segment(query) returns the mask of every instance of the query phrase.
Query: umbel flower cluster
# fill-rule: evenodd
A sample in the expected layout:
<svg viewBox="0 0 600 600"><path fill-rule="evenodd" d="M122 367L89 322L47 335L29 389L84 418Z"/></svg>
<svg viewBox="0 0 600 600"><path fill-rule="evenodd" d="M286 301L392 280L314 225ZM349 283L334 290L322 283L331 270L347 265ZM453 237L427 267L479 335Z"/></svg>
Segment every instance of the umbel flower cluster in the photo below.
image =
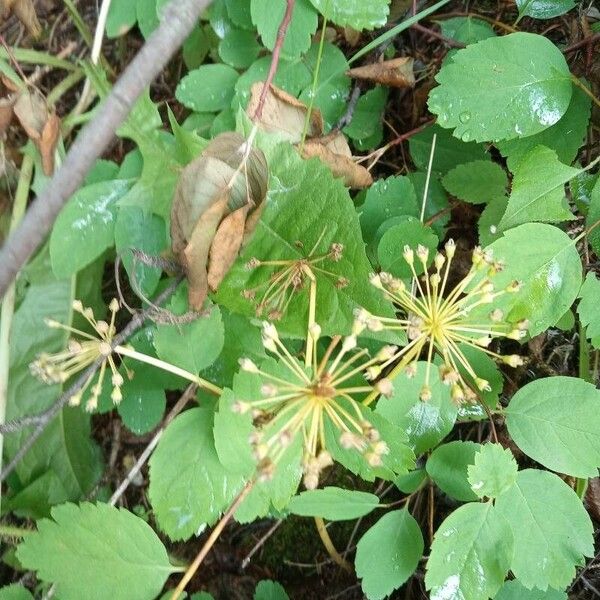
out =
<svg viewBox="0 0 600 600"><path fill-rule="evenodd" d="M65 350L54 354L42 353L30 366L31 372L48 384L65 383L70 377L86 368L100 358L104 358L100 367L96 382L91 386L95 373L91 374L79 391L68 400L72 406L80 405L83 396L91 385L89 397L86 402L86 410L91 411L96 409L108 368L111 373L112 394L111 399L117 405L122 399L121 387L124 381L116 366L111 345L116 334L115 317L119 307L118 301L114 299L109 303L110 321L96 320L92 308L84 307L79 300L72 301L73 310L82 315L89 324L96 335L90 334L51 319L46 320L46 324L51 328L63 330L74 336L69 339Z"/></svg>
<svg viewBox="0 0 600 600"><path fill-rule="evenodd" d="M292 355L281 341L274 325L265 321L262 330L262 341L265 349L278 359L285 377L278 376L261 369L249 359L240 359L242 370L261 376L263 384L261 390L262 398L251 401L236 401L232 408L239 413L251 413L256 428L250 440L262 480L271 478L286 449L300 436L303 447L303 482L307 489L317 488L322 470L332 464L332 456L327 449L326 432L328 424L336 430L339 443L344 449L352 449L360 453L371 466L381 466L383 456L388 453L388 446L380 437L378 430L364 417L364 410L352 395L375 391L388 395L393 391L388 379L381 379L373 386L363 381L355 382L368 368L386 361L394 350L387 347L370 359L366 350L356 350L357 343L356 336L334 337L321 357L317 357L317 344L321 328L316 324L311 325L308 335L313 337L312 352L305 367Z"/></svg>
<svg viewBox="0 0 600 600"><path fill-rule="evenodd" d="M405 331L409 342L397 351L385 362L370 370L373 378L389 365L395 364L394 374L405 369L409 375L416 373L416 362L423 354L427 362L425 382L420 392L421 399L425 401L431 399L430 376L435 352L441 357L440 376L443 383L451 387L451 398L458 404L465 402L473 403L477 401L477 394L465 379L465 372L471 378L475 388L481 392L489 389L489 382L478 376L462 350L461 345L475 347L513 368L523 364L522 358L516 354L502 355L489 349L492 339L502 337L520 341L526 334L528 322L523 320L513 324L506 321L503 311L492 306L501 295L518 292L521 283L515 281L500 290L493 283L494 276L504 269L503 262L494 259L491 252L478 247L473 250L470 270L453 288L448 285L451 264L456 250L454 242L450 240L445 245L445 254L439 252L434 256L432 273L428 273L429 250L419 245L416 251L405 245L403 256L413 275L412 287L387 273L373 274L370 282L382 291L403 313L397 318L377 317L360 310L357 318L373 331L388 329ZM415 268L417 260L425 274L420 281ZM483 306L489 307L489 311L473 310Z"/></svg>

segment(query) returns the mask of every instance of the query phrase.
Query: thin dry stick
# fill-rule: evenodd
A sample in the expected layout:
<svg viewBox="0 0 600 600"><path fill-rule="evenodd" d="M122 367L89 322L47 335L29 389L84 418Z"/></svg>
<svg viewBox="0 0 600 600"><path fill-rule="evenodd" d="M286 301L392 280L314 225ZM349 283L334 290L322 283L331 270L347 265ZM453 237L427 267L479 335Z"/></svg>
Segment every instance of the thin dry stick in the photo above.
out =
<svg viewBox="0 0 600 600"><path fill-rule="evenodd" d="M253 556L258 552L266 542L276 531L280 527L283 522L283 519L278 519L269 529L258 541L246 556L243 560L241 564L241 569L244 570L248 565Z"/></svg>
<svg viewBox="0 0 600 600"><path fill-rule="evenodd" d="M126 118L138 97L149 83L157 76L194 27L201 12L210 4L210 0L177 0L170 3L165 10L164 17L158 28L150 37L119 79L91 122L84 127L73 144L62 165L42 192L32 204L21 224L10 236L0 251L0 297L4 295L9 285L15 278L18 272L44 240L62 207L81 184L95 161L105 150L113 139L114 133Z"/></svg>
<svg viewBox="0 0 600 600"><path fill-rule="evenodd" d="M319 516L314 518L318 533L331 559L343 569L351 574L352 568L348 562L341 556L335 547L328 532L323 519Z"/></svg>
<svg viewBox="0 0 600 600"><path fill-rule="evenodd" d="M43 412L36 416L37 426L23 444L10 462L2 470L0 474L0 483L12 472L52 420L68 402L70 398L82 388L88 380L100 367L106 358L101 356L81 374L72 386L57 399L53 405ZM111 344L112 349L122 344L138 329L142 326L146 319L154 313L154 309L147 309L134 316L128 324L113 340ZM156 298L156 304L160 304L172 295L182 278L178 278ZM6 433L18 430L19 421L8 423L2 429L1 433ZM32 417L25 417L26 420L31 421Z"/></svg>
<svg viewBox="0 0 600 600"><path fill-rule="evenodd" d="M194 560L188 568L180 582L170 598L170 600L177 600L181 595L214 544L238 508L253 488L256 481L256 479L249 480L240 493L215 527L207 540Z"/></svg>
<svg viewBox="0 0 600 600"><path fill-rule="evenodd" d="M198 387L196 384L190 384L186 389L178 401L165 418L162 425L155 434L125 478L114 492L109 501L110 505L115 506L118 501L145 464L156 447L166 428L183 409L188 402L194 397Z"/></svg>

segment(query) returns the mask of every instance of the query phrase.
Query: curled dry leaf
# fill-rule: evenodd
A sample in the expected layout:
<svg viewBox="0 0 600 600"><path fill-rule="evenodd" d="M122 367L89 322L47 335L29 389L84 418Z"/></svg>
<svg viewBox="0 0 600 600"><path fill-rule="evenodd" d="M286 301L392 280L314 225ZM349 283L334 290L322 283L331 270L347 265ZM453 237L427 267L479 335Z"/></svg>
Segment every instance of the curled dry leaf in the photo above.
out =
<svg viewBox="0 0 600 600"><path fill-rule="evenodd" d="M60 119L56 114L49 111L45 100L38 92L21 91L13 105L14 113L28 136L36 145L41 154L44 173L49 176L53 174L54 168L54 156L60 133Z"/></svg>
<svg viewBox="0 0 600 600"><path fill-rule="evenodd" d="M33 0L0 0L0 18L5 21L12 13L24 25L28 32L33 37L38 37L41 33L42 29L37 16L34 5Z"/></svg>
<svg viewBox="0 0 600 600"><path fill-rule="evenodd" d="M415 83L413 68L413 59L409 57L402 57L371 64L349 70L345 73L353 78L371 81L391 87L402 88L413 87Z"/></svg>
<svg viewBox="0 0 600 600"><path fill-rule="evenodd" d="M186 271L189 287L189 303L192 310L201 310L209 290L215 291L237 256L244 241L254 228L267 192L268 170L264 154L256 148L248 149L245 138L239 134L228 132L215 137L201 155L183 169L176 188L171 211L171 228L172 250Z"/></svg>
<svg viewBox="0 0 600 600"><path fill-rule="evenodd" d="M279 134L292 144L300 143L303 134L308 107L294 97L274 85L270 85L266 94L261 116L258 125L266 132ZM319 136L323 134L323 121L320 111L313 109L310 116L307 134L308 137ZM247 109L248 115L255 115L263 89L263 82L256 82L251 89L251 97Z"/></svg>
<svg viewBox="0 0 600 600"><path fill-rule="evenodd" d="M600 477L589 478L585 499L589 511L597 521L600 521Z"/></svg>
<svg viewBox="0 0 600 600"><path fill-rule="evenodd" d="M308 141L299 149L304 158L318 157L330 168L334 176L343 178L345 186L358 189L369 187L373 182L372 176L367 169L353 161L351 152L345 137L341 132L337 132L334 137L315 138Z"/></svg>

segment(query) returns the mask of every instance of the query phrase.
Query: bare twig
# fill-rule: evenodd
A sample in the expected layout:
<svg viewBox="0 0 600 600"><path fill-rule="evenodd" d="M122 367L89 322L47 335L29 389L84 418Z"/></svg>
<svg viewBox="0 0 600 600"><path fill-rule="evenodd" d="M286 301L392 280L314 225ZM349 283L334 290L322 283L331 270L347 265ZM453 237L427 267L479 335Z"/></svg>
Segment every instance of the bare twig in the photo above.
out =
<svg viewBox="0 0 600 600"><path fill-rule="evenodd" d="M242 570L246 568L252 558L256 553L276 531L280 527L283 522L283 519L278 519L269 529L258 541L253 547L243 560L241 564L241 568Z"/></svg>
<svg viewBox="0 0 600 600"><path fill-rule="evenodd" d="M117 82L91 122L84 127L71 147L61 167L31 206L21 224L10 236L0 251L0 297L4 294L20 269L45 239L62 207L81 184L95 161L109 145L118 126L124 121L140 94L164 67L194 26L200 14L209 4L211 0L177 0L170 3L158 28L151 36Z"/></svg>
<svg viewBox="0 0 600 600"><path fill-rule="evenodd" d="M12 472L30 449L52 420L68 402L70 398L82 388L88 380L100 367L102 363L106 360L106 356L101 356L80 375L73 385L58 398L53 405L39 415L27 417L8 423L2 428L1 433L10 433L23 428L23 420L30 426L32 419L36 418L36 427L9 463L2 470L0 474L0 482L4 481L8 475ZM111 347L114 348L122 344L137 330L142 326L146 319L154 313L154 309L150 308L135 315L124 329L112 340ZM178 278L155 299L156 304L160 304L172 295L182 278Z"/></svg>
<svg viewBox="0 0 600 600"><path fill-rule="evenodd" d="M351 123L355 109L361 93L360 87L357 84L352 91L347 106L345 113L342 116L337 123L334 129L339 131Z"/></svg>

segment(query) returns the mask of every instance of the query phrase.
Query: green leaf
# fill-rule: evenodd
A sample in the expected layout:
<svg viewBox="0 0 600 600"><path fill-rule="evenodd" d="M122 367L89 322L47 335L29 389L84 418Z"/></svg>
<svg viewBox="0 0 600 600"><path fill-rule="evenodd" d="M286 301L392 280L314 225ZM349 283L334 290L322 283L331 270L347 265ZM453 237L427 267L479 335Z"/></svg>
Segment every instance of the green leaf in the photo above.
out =
<svg viewBox="0 0 600 600"><path fill-rule="evenodd" d="M133 206L128 206L118 209L114 232L114 237L117 253L121 255L126 270L133 285L147 297L151 296L156 289L162 273L160 268L152 267L134 261L131 250L134 249L142 251L149 255L158 257L167 245L166 232L166 226L164 220L158 216L146 213L141 208Z"/></svg>
<svg viewBox="0 0 600 600"><path fill-rule="evenodd" d="M327 487L317 490L305 491L292 498L287 507L290 512L297 515L322 517L330 521L350 520L365 516L379 506L379 499L376 495L362 491L348 490L335 487Z"/></svg>
<svg viewBox="0 0 600 600"><path fill-rule="evenodd" d="M220 462L215 449L213 435L213 410L206 408L193 408L176 417L166 429L156 449L149 462L150 474L149 496L158 525L172 540L185 540L194 535L203 524L212 524L229 505L243 486L243 479L240 475L228 472Z"/></svg>
<svg viewBox="0 0 600 600"><path fill-rule="evenodd" d="M458 599L463 600L486 600L494 596L500 588L509 569L513 550L513 538L508 522L492 504L488 503L471 503L461 506L446 518L436 532L429 557L425 579L426 588L431 591L430 600Z"/></svg>
<svg viewBox="0 0 600 600"><path fill-rule="evenodd" d="M80 505L66 504L52 508L52 520L44 519L38 522L38 531L27 536L17 550L17 557L26 569L35 570L41 580L55 584L58 597L64 600L79 600L83 597L93 600L146 600L157 595L174 569L170 565L165 547L148 524L128 511L103 504L84 503Z"/></svg>
<svg viewBox="0 0 600 600"><path fill-rule="evenodd" d="M565 195L565 183L574 178L581 170L570 167L559 162L556 153L552 150L543 146L537 146L532 150L519 162L515 171L510 195L506 211L499 224L500 230L506 230L520 224L533 221L550 222L557 222L574 219L573 215L569 209Z"/></svg>
<svg viewBox="0 0 600 600"><path fill-rule="evenodd" d="M579 293L580 301L577 308L577 312L581 322L586 328L586 337L591 340L594 346L598 347L600 339L600 304L598 300L600 297L600 282L594 272L588 273Z"/></svg>
<svg viewBox="0 0 600 600"><path fill-rule="evenodd" d="M187 69L190 71L201 66L210 50L210 41L204 29L198 26L193 29L184 42L182 48L182 56Z"/></svg>
<svg viewBox="0 0 600 600"><path fill-rule="evenodd" d="M71 276L93 261L114 244L114 234L117 202L126 194L131 186L131 182L124 180L110 180L87 186L81 189L72 197L61 211L53 227L50 239L50 254L53 271L58 278Z"/></svg>
<svg viewBox="0 0 600 600"><path fill-rule="evenodd" d="M442 182L447 191L458 199L474 204L487 203L495 198L504 196L508 183L508 179L504 170L497 164L490 161L476 161L456 166L443 177Z"/></svg>
<svg viewBox="0 0 600 600"><path fill-rule="evenodd" d="M493 250L495 258L506 261L506 269L493 278L496 289L501 289L512 281L517 280L522 282L521 290L515 294L507 294L496 299L494 306L504 310L509 320L515 322L521 319L530 319L529 332L532 337L554 325L571 306L576 298L582 281L580 257L574 243L565 232L550 225L533 223L524 225L508 230L503 236L488 247Z"/></svg>
<svg viewBox="0 0 600 600"><path fill-rule="evenodd" d="M473 491L481 498L495 498L512 486L516 480L518 467L511 451L498 444L489 443L483 445L474 458L474 464L468 466L468 480Z"/></svg>
<svg viewBox="0 0 600 600"><path fill-rule="evenodd" d="M551 2L544 0L515 0L519 11L519 17L528 16L538 19L550 19L564 14L576 6L575 0L554 0Z"/></svg>
<svg viewBox="0 0 600 600"><path fill-rule="evenodd" d="M493 28L489 23L481 19L474 17L455 17L439 21L441 32L444 36L466 45L472 44L485 39L497 36Z"/></svg>
<svg viewBox="0 0 600 600"><path fill-rule="evenodd" d="M404 259L402 250L406 244L415 250L419 244L429 249L429 262L433 261L439 240L431 228L422 224L418 218L409 217L406 221L391 227L383 234L377 248L377 256L382 269L399 278L411 278L411 269ZM417 273L423 272L422 265L415 265Z"/></svg>
<svg viewBox="0 0 600 600"><path fill-rule="evenodd" d="M568 585L575 575L575 567L583 564L585 556L594 555L593 527L589 517L576 493L556 475L545 471L527 469L519 472L516 482L511 488L496 499L496 509L509 521L514 537L514 554L509 567L516 577L526 588L537 587L544 590L549 586L560 589Z"/></svg>
<svg viewBox="0 0 600 600"><path fill-rule="evenodd" d="M433 451L427 461L426 468L428 474L442 491L457 500L464 501L476 500L480 498L474 493L468 480L468 466L473 464L476 454L480 449L482 445L472 442L454 441L440 446Z"/></svg>
<svg viewBox="0 0 600 600"><path fill-rule="evenodd" d="M545 591L540 590L535 588L530 590L526 588L516 579L511 581L506 581L496 596L494 600L567 600L567 595L565 592L556 590L549 588Z"/></svg>
<svg viewBox="0 0 600 600"><path fill-rule="evenodd" d="M449 388L441 382L437 368L431 370L429 384L433 398L427 402L419 400L419 394L424 383L427 366L426 362L418 362L415 377L408 377L404 371L395 379L393 395L389 398L383 396L379 399L375 412L382 415L389 421L408 434L410 444L414 449L416 455L420 455L435 446L452 430L457 416L457 406L451 401Z"/></svg>
<svg viewBox="0 0 600 600"><path fill-rule="evenodd" d="M597 475L600 464L600 392L591 384L577 378L558 376L539 379L524 386L513 396L506 411L506 422L511 437L523 452L549 469L577 477L593 477Z"/></svg>
<svg viewBox="0 0 600 600"><path fill-rule="evenodd" d="M256 40L255 33L241 29L236 29L232 28L219 43L219 55L223 62L235 68L248 68L258 56L261 49L260 45Z"/></svg>
<svg viewBox="0 0 600 600"><path fill-rule="evenodd" d="M295 59L310 48L312 35L316 32L318 21L318 14L308 0L297 0L294 6L291 20L289 24L281 51L283 57ZM278 30L286 9L286 0L251 0L251 14L252 20L258 31L265 46L272 51L274 47Z"/></svg>
<svg viewBox="0 0 600 600"><path fill-rule="evenodd" d="M444 65L436 77L439 86L431 91L428 104L430 111L438 116L438 123L445 128L454 128L453 135L465 141L496 141L535 134L556 123L566 111L571 100L572 88L568 66L562 54L550 40L540 35L519 32L500 37L486 39L457 52L448 63Z"/></svg>
<svg viewBox="0 0 600 600"><path fill-rule="evenodd" d="M422 468L418 468L404 475L399 476L394 482L394 483L398 489L406 494L410 494L421 488L421 487L428 478L426 471Z"/></svg>
<svg viewBox="0 0 600 600"><path fill-rule="evenodd" d="M600 253L600 177L596 181L591 193L588 213L586 219L586 226L589 232L587 236L590 244L596 253Z"/></svg>
<svg viewBox="0 0 600 600"><path fill-rule="evenodd" d="M479 242L482 247L488 246L501 237L502 233L499 228L499 224L506 211L508 200L508 196L504 196L494 198L487 204L482 213L478 222Z"/></svg>
<svg viewBox="0 0 600 600"><path fill-rule="evenodd" d="M445 235L446 227L450 220L450 211L448 210L449 204L447 195L436 173L432 173L428 183L427 195L425 189L427 182L427 172L417 171L408 174L407 176L412 183L420 206L425 202L424 217L425 221L434 220L430 225L440 239L444 239ZM420 216L420 211L419 213L414 216Z"/></svg>
<svg viewBox="0 0 600 600"><path fill-rule="evenodd" d="M406 509L388 512L362 536L358 543L355 562L357 576L362 579L361 585L363 591L369 600L379 600L384 598L404 583L416 569L424 549L424 543L421 531L418 524Z"/></svg>
<svg viewBox="0 0 600 600"><path fill-rule="evenodd" d="M537 146L545 146L556 152L559 162L569 165L573 162L585 138L591 112L591 100L579 87L574 87L571 100L566 112L557 123L534 135L500 142L497 146L502 155L506 157L509 169L514 172L522 159Z"/></svg>
<svg viewBox="0 0 600 600"><path fill-rule="evenodd" d="M144 381L136 378L130 382L125 379L125 383L122 389L123 397L117 408L123 422L129 430L138 435L141 435L150 431L159 423L163 416L166 405L166 399L164 391L159 388L146 386Z"/></svg>
<svg viewBox="0 0 600 600"><path fill-rule="evenodd" d="M250 0L225 0L228 16L235 25L244 29L252 30L253 26L251 18L251 4Z"/></svg>
<svg viewBox="0 0 600 600"><path fill-rule="evenodd" d="M317 10L330 21L341 27L350 27L357 30L370 29L382 27L386 24L388 13L390 0L371 0L367 3L362 0L310 0Z"/></svg>
<svg viewBox="0 0 600 600"><path fill-rule="evenodd" d="M409 148L412 159L418 169L426 171L428 167L433 137L436 136L436 143L432 169L436 173L444 174L461 164L475 161L490 160L485 148L482 144L478 144L474 142L464 142L454 137L451 132L437 125L433 125L426 128L409 139Z"/></svg>
<svg viewBox="0 0 600 600"><path fill-rule="evenodd" d="M106 25L106 33L108 38L114 38L119 37L127 33L135 24L137 20L136 9L136 4L131 0L114 0L110 5Z"/></svg>
<svg viewBox="0 0 600 600"><path fill-rule="evenodd" d="M267 580L263 580L258 583L252 600L289 600L289 597L282 586L278 582Z"/></svg>
<svg viewBox="0 0 600 600"><path fill-rule="evenodd" d="M270 180L265 209L253 236L219 288L215 301L232 311L251 316L255 315L257 305L268 286L270 276L281 268L264 267L248 270L245 265L253 258L261 260L297 260L305 258L314 247L314 257L327 254L332 243L340 243L344 246L341 261L324 260L317 265L321 268L331 272L333 276L315 272L317 284L316 320L322 326L324 335L338 334L350 330L354 319L353 310L360 305L375 314L391 314L389 306L372 286L365 285L371 268L366 257L360 233L357 214L347 190L339 180L333 178L331 171L318 160L303 161L289 145L280 145L270 165ZM295 292L287 310L278 324L280 335L305 336L308 313L308 281L303 287ZM251 290L259 286L254 303L242 296L243 290ZM348 278L348 285L339 289L337 276ZM327 220L323 221L322 214L327 214Z"/></svg>
<svg viewBox="0 0 600 600"><path fill-rule="evenodd" d="M19 584L14 584L7 586L0 588L0 600L34 600L34 598L28 589Z"/></svg>
<svg viewBox="0 0 600 600"><path fill-rule="evenodd" d="M369 137L370 147L377 146L381 141L383 133L383 127L382 120L386 102L388 97L388 90L383 87L376 87L360 97L356 105L350 125L346 126L343 131L349 137L357 142L368 139Z"/></svg>
<svg viewBox="0 0 600 600"><path fill-rule="evenodd" d="M225 64L205 64L190 72L181 79L176 89L176 97L185 107L198 112L210 112L217 111L227 108L230 104L234 94L234 87L239 75L235 69Z"/></svg>
<svg viewBox="0 0 600 600"><path fill-rule="evenodd" d="M156 0L137 0L136 7L136 11L138 26L144 37L147 39L158 25L159 23ZM129 1L134 2L134 0L130 0Z"/></svg>
<svg viewBox="0 0 600 600"><path fill-rule="evenodd" d="M163 360L196 374L211 365L220 355L224 342L224 331L219 308L213 305L208 308L208 314L200 316L189 324L157 325L154 337L154 343L158 356ZM175 314L184 314L187 310L187 285L181 285L171 299L166 309Z"/></svg>

